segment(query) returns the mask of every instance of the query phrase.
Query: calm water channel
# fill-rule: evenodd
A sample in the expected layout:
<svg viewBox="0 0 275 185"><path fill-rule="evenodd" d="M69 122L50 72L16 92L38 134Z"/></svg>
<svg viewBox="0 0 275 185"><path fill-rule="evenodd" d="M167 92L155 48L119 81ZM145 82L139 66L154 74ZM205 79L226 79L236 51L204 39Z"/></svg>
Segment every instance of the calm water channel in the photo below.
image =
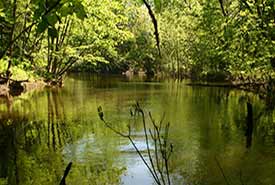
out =
<svg viewBox="0 0 275 185"><path fill-rule="evenodd" d="M144 82L140 80L129 80L124 77L104 77L84 75L74 75L67 78L64 88L32 92L13 98L12 103L4 99L0 99L0 184L21 185L48 185L59 184L66 166L71 161L73 162L72 169L67 178L67 184L72 185L120 185L150 185L154 183L152 178L128 141L116 135L101 122L97 114L97 107L101 104L105 113L105 118L121 130L125 129L130 119L129 109L138 100L146 112L151 111L155 119L159 120L165 111L165 120L171 122L170 140L174 145L174 152L170 163L173 185L220 185L227 184L216 161L218 160L228 181L233 185L241 184L252 185L275 185L275 112L267 108L264 102L254 95L241 91L222 88L189 86L171 81L153 82ZM254 120L252 137L249 137L246 131L246 104L248 100L252 103ZM142 152L146 147L142 133L142 126L139 121L131 125L134 130L134 137L137 145Z"/></svg>

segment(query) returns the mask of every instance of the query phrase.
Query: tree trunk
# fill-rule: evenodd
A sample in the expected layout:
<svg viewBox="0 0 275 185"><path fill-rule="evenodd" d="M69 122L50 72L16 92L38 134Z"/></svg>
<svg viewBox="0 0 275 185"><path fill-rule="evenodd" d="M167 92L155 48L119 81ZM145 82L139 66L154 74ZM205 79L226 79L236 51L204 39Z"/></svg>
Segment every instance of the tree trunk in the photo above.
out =
<svg viewBox="0 0 275 185"><path fill-rule="evenodd" d="M9 54L10 58L9 56L8 66L6 71L7 85L8 86L9 86L10 80L11 74L12 76L10 69L12 64L13 52L14 43L13 41L15 25L16 25L16 14L17 4L17 0L14 0L13 5L13 10L12 15L13 23L10 35L10 39Z"/></svg>

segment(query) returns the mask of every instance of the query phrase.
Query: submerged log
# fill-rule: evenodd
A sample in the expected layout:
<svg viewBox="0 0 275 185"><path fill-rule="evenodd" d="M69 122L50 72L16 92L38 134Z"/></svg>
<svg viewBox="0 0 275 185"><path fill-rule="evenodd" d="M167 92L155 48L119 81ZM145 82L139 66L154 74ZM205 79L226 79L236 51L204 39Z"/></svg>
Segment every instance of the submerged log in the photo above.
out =
<svg viewBox="0 0 275 185"><path fill-rule="evenodd" d="M66 185L66 178L70 171L72 166L72 162L70 162L67 166L64 172L64 173L63 177L59 185Z"/></svg>
<svg viewBox="0 0 275 185"><path fill-rule="evenodd" d="M6 83L2 84L0 83L0 96L5 97L9 96L9 95L13 96L17 96L24 92L30 91L36 89L43 89L47 84L43 81L38 81L30 82L27 80L19 80L21 81L14 80L10 80L10 84L8 86ZM0 78L0 82L2 80L3 78Z"/></svg>

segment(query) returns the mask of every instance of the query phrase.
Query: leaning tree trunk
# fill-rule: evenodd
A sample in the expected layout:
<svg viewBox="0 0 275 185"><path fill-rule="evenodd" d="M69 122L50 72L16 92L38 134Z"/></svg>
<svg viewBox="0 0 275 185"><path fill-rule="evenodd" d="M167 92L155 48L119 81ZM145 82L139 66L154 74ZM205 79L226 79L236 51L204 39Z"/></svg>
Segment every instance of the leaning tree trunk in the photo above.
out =
<svg viewBox="0 0 275 185"><path fill-rule="evenodd" d="M160 41L158 29L158 25L157 20L151 7L149 3L145 0L143 0L143 2L145 5L151 18L152 22L154 26L154 33L156 41L157 49L158 47L159 56L161 56L160 43Z"/></svg>

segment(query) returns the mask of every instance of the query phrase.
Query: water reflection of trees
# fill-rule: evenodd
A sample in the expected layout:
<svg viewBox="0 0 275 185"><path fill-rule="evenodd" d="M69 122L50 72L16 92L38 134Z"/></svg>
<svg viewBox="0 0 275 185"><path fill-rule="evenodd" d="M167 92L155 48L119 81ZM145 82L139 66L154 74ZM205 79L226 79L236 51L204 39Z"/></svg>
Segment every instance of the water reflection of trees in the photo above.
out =
<svg viewBox="0 0 275 185"><path fill-rule="evenodd" d="M1 149L0 156L0 177L6 179L8 184L24 184L27 177L23 176L28 168L24 165L30 162L26 159L24 159L26 155L31 154L33 145L40 145L41 141L39 133L41 128L39 122L29 122L27 118L18 116L17 118L15 115L12 119L8 117L1 118L0 133L0 151Z"/></svg>
<svg viewBox="0 0 275 185"><path fill-rule="evenodd" d="M12 117L8 118L1 119L0 134L0 146L1 150L0 159L0 177L6 179L7 183L11 185L16 184L16 185L23 184L32 184L31 182L35 182L34 184L50 184L54 183L61 177L62 173L63 161L62 162L61 152L51 152L45 142L46 130L45 124L41 121L30 121L26 116L20 116L16 117L13 115Z"/></svg>
<svg viewBox="0 0 275 185"><path fill-rule="evenodd" d="M270 101L271 96L264 99L260 99L255 95L251 94L249 95L244 95L239 97L238 103L238 108L235 107L236 110L234 115L237 128L241 129L246 140L246 147L249 148L253 145L253 139L257 145L275 145L275 121L274 117L275 113L275 105L274 101Z"/></svg>
<svg viewBox="0 0 275 185"><path fill-rule="evenodd" d="M265 102L255 95L242 91L238 91L220 88L183 87L185 88L180 88L175 99L169 97L170 101L173 101L173 107L164 107L168 110L178 110L171 113L175 118L179 113L183 118L190 117L190 120L186 119L186 123L177 126L173 132L175 146L182 145L178 152L175 152L175 165L181 167L179 173L189 182L201 184L225 184L223 177L215 161L215 157L218 158L226 174L233 184L240 184L239 174L242 173L245 184L262 184L259 182L268 182L263 184L272 184L274 179L270 172L274 173L275 135L275 110L270 106L270 101ZM249 118L247 104L249 101L252 105L253 119L253 127L248 126ZM192 134L184 130L188 129L191 130L189 125L193 126ZM189 135L191 139L180 135ZM169 118L173 124L173 116ZM185 140L180 142L179 138ZM183 148L187 149L185 152Z"/></svg>
<svg viewBox="0 0 275 185"><path fill-rule="evenodd" d="M216 112L222 119L218 121L222 134L228 135L227 139L232 139L237 136L232 135L236 130L240 131L245 139L245 143L244 147L248 148L252 146L254 139L257 144L264 145L270 143L269 144L275 145L275 105L274 96L268 96L263 99L255 94L243 91L232 91L228 89L218 88L212 88L207 90L207 95L205 95L205 88L200 90L196 89L194 96L195 101L201 101L199 100L195 100L202 96L207 100L204 100L209 112ZM212 117L209 114L208 117Z"/></svg>
<svg viewBox="0 0 275 185"><path fill-rule="evenodd" d="M255 121L256 126L255 131L255 136L259 138L259 142L260 142L265 145L274 146L275 144L275 102L273 101L275 96L273 95L266 98L264 107L260 109L254 119Z"/></svg>
<svg viewBox="0 0 275 185"><path fill-rule="evenodd" d="M116 185L120 180L120 175L124 172L119 168L115 167L114 160L110 154L106 155L92 155L91 160L83 162L78 160L76 156L67 156L64 152L64 147L74 145L83 135L83 128L79 128L79 123L74 123L75 120L81 121L71 113L71 107L68 107L64 99L64 94L58 89L46 91L42 94L38 94L43 98L40 98L40 103L34 102L23 102L19 104L8 104L3 100L4 103L0 109L0 184L18 185L23 184L37 184L50 185L59 183L63 174L65 168L69 161L73 161L72 171L67 178L67 182L73 184L79 183L84 185L93 182L107 184L110 182ZM39 117L35 116L33 112L38 112L42 112ZM108 166L100 167L108 161Z"/></svg>
<svg viewBox="0 0 275 185"><path fill-rule="evenodd" d="M47 91L47 107L48 111L47 120L47 144L50 149L51 147L55 150L58 148L62 148L65 142L71 141L72 139L67 127L66 124L67 121L65 111L63 99L61 97L58 91L58 89L56 89L52 91Z"/></svg>

